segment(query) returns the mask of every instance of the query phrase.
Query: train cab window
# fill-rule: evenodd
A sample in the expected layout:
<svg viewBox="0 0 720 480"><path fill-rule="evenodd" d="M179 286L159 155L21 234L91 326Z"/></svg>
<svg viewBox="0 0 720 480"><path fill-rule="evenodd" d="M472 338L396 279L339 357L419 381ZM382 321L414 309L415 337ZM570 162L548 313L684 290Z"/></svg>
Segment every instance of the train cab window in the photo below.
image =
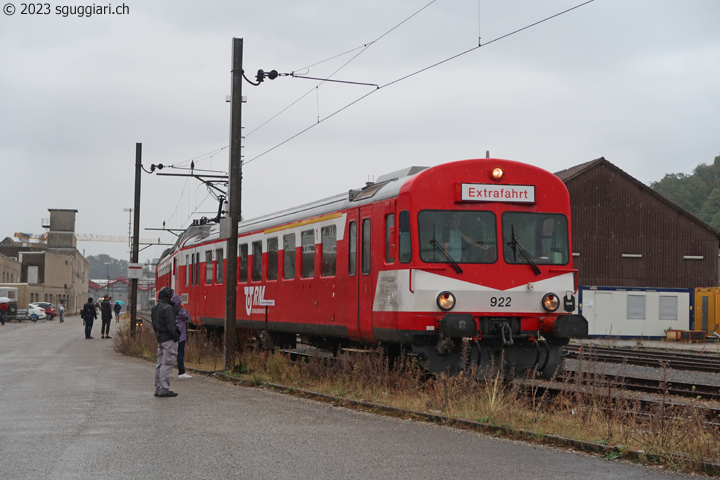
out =
<svg viewBox="0 0 720 480"><path fill-rule="evenodd" d="M355 221L351 221L349 225L349 229L348 256L349 254L348 263L348 270L349 276L355 276L356 272L357 262L357 226Z"/></svg>
<svg viewBox="0 0 720 480"><path fill-rule="evenodd" d="M216 257L216 284L223 284L224 268L224 264L223 266L224 260L223 249L215 249Z"/></svg>
<svg viewBox="0 0 720 480"><path fill-rule="evenodd" d="M267 239L267 280L277 280L278 276L278 237Z"/></svg>
<svg viewBox="0 0 720 480"><path fill-rule="evenodd" d="M393 239L394 225L394 214L389 214L391 215L387 215L385 225L385 259L386 263L395 263L393 247L394 243Z"/></svg>
<svg viewBox="0 0 720 480"><path fill-rule="evenodd" d="M478 264L493 263L497 261L497 241L496 222L494 213L486 211L429 210L422 210L418 216L418 228L420 255L421 261L433 263L473 263Z"/></svg>
<svg viewBox="0 0 720 480"><path fill-rule="evenodd" d="M212 284L213 276L213 255L211 250L205 253L206 261L206 275L205 284Z"/></svg>
<svg viewBox="0 0 720 480"><path fill-rule="evenodd" d="M368 217L362 220L362 254L361 263L362 271L363 275L368 275L371 270L371 221Z"/></svg>
<svg viewBox="0 0 720 480"><path fill-rule="evenodd" d="M239 275L239 281L244 283L248 281L248 244L240 244L239 247L240 252L238 256L240 260Z"/></svg>
<svg viewBox="0 0 720 480"><path fill-rule="evenodd" d="M295 255L296 243L295 234L289 234L283 236L283 258L284 262L283 269L283 279L295 279Z"/></svg>
<svg viewBox="0 0 720 480"><path fill-rule="evenodd" d="M336 250L337 246L336 233L337 227L334 225L321 228L321 246L322 250L321 255L321 276L334 276L336 273Z"/></svg>
<svg viewBox="0 0 720 480"><path fill-rule="evenodd" d="M257 241L252 243L252 281L258 282L262 280L262 241Z"/></svg>
<svg viewBox="0 0 720 480"><path fill-rule="evenodd" d="M399 215L399 223L398 227L399 233L399 261L402 263L409 263L412 258L412 248L410 228L410 215L408 210L402 210Z"/></svg>
<svg viewBox="0 0 720 480"><path fill-rule="evenodd" d="M570 258L569 247L568 225L567 218L561 214L537 213L505 212L502 216L503 244L504 259L508 264L535 264L564 265L568 263Z"/></svg>
<svg viewBox="0 0 720 480"><path fill-rule="evenodd" d="M310 278L314 277L314 262L315 254L314 249L315 245L314 236L314 230L309 230L301 232L301 246L302 250L301 261L301 278Z"/></svg>

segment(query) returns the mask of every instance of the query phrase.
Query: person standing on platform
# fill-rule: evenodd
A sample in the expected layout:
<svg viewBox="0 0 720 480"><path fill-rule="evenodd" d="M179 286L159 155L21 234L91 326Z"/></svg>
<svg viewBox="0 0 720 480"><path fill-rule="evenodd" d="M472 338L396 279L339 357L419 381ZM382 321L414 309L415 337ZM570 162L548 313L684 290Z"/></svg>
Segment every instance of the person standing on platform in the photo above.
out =
<svg viewBox="0 0 720 480"><path fill-rule="evenodd" d="M109 296L105 296L101 304L101 316L102 320L101 329L101 338L111 338L109 334L111 319L112 321L112 307L110 303L111 297Z"/></svg>
<svg viewBox="0 0 720 480"><path fill-rule="evenodd" d="M178 351L177 355L178 377L180 379L190 379L192 376L186 373L184 364L185 348L187 337L187 330L186 321L189 320L189 313L186 309L182 308L182 301L179 295L176 294L172 296L172 301L176 315L176 322L179 332Z"/></svg>
<svg viewBox="0 0 720 480"><path fill-rule="evenodd" d="M95 338L91 336L91 332L93 325L94 321L97 317L97 312L92 297L88 297L88 302L84 305L82 310L81 315L84 321L85 331L85 339L92 339Z"/></svg>
<svg viewBox="0 0 720 480"><path fill-rule="evenodd" d="M170 381L177 354L179 333L176 322L176 316L173 309L172 298L175 291L169 287L163 287L158 294L158 302L152 310L151 315L153 329L156 335L158 345L157 354L157 360L155 372L155 397L174 397L179 394L170 390Z"/></svg>
<svg viewBox="0 0 720 480"><path fill-rule="evenodd" d="M114 306L114 311L115 315L116 323L119 323L121 308L121 307L120 303L116 302Z"/></svg>

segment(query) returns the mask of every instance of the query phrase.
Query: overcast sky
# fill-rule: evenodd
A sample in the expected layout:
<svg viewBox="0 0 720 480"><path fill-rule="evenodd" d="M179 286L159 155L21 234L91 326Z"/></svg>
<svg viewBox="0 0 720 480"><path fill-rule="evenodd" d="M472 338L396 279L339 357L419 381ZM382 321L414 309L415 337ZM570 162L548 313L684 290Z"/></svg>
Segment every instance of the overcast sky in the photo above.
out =
<svg viewBox="0 0 720 480"><path fill-rule="evenodd" d="M528 162L555 172L602 156L645 184L659 180L667 173L686 172L720 154L720 3L716 0L598 0L506 38L496 39L582 3L563 0L413 0L146 1L126 0L124 14L81 16L69 12L80 3L50 3L36 15L22 14L22 3L0 15L0 153L3 205L0 239L18 232L40 234L49 209L77 209L77 233L127 237L129 214L122 210L133 206L136 143L142 143L143 166L161 163L177 167L162 172L183 173L193 159L197 169L228 172L232 38L244 38L244 69L251 80L259 69L372 84L382 87L329 83L286 76L254 86L244 82L243 123L246 135L242 212L245 219L344 192L380 175L413 165L431 166L450 161L490 156ZM193 218L216 215L217 203L197 180L142 174L141 237L172 242L174 237L145 228L185 228ZM127 243L81 242L77 246L86 256L102 253L129 259ZM165 246L143 249L140 261L160 256ZM464 52L468 53L406 79L399 79ZM123 3L97 3L101 6L122 7Z"/></svg>

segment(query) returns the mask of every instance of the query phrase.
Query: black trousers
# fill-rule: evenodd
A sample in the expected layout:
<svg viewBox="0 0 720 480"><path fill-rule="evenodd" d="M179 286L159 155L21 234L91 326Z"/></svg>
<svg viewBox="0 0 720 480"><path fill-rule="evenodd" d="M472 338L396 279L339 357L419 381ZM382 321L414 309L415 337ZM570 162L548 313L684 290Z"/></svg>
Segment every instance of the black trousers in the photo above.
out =
<svg viewBox="0 0 720 480"><path fill-rule="evenodd" d="M101 335L108 335L109 337L109 334L111 319L102 319L101 331Z"/></svg>
<svg viewBox="0 0 720 480"><path fill-rule="evenodd" d="M94 322L94 319L91 319L87 320L86 318L85 323L85 334L86 338L90 338L91 334L91 330Z"/></svg>

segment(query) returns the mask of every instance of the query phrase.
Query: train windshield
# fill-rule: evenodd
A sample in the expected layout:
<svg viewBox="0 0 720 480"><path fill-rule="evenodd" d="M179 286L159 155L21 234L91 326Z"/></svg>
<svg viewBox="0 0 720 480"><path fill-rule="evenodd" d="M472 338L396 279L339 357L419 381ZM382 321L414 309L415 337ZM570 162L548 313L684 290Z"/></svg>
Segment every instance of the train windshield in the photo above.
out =
<svg viewBox="0 0 720 480"><path fill-rule="evenodd" d="M419 213L418 222L420 249L420 257L422 261L432 263L493 263L497 261L496 222L494 213L486 211L424 210Z"/></svg>
<svg viewBox="0 0 720 480"><path fill-rule="evenodd" d="M533 213L505 212L502 216L503 252L505 262L512 264L535 264L566 265L569 261L568 219L562 214Z"/></svg>

